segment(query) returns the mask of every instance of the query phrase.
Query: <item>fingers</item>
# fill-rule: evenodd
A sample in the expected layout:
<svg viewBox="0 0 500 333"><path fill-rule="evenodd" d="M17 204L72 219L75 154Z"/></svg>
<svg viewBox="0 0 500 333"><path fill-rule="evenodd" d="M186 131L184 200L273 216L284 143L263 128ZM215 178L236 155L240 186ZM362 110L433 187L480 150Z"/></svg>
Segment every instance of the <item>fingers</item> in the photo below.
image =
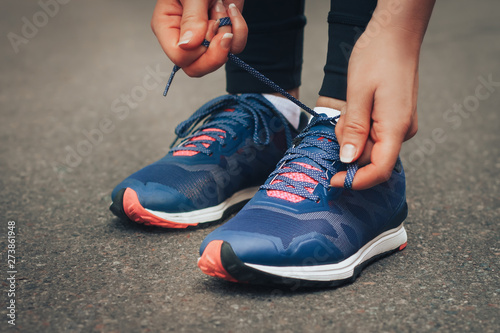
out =
<svg viewBox="0 0 500 333"><path fill-rule="evenodd" d="M404 138L404 141L406 141L410 139L414 136L415 136L418 130L418 116L416 110L415 110L412 115L412 118L410 126Z"/></svg>
<svg viewBox="0 0 500 333"><path fill-rule="evenodd" d="M241 52L246 44L248 29L240 11L243 5L243 0L236 0L238 7L232 3L226 7L222 1L210 0L158 0L153 15L151 26L164 51L170 59L190 76L201 76L215 70L227 61L228 51ZM228 16L231 18L233 25L219 28L215 20ZM201 45L204 38L211 42L209 49ZM209 12L211 20L209 20Z"/></svg>
<svg viewBox="0 0 500 333"><path fill-rule="evenodd" d="M218 31L218 21L209 20L208 27L205 39L210 42L217 33Z"/></svg>
<svg viewBox="0 0 500 333"><path fill-rule="evenodd" d="M388 139L373 143L370 155L371 163L357 170L353 182L352 189L357 190L367 189L381 183L386 181L390 178L401 147L401 141ZM346 174L346 172L338 172L331 180L331 185L335 187L343 187Z"/></svg>
<svg viewBox="0 0 500 333"><path fill-rule="evenodd" d="M243 17L240 11L234 3L231 3L228 8L229 17L231 18L232 26L232 32L234 36L231 47L231 52L235 54L242 52L246 45L248 34L248 28L246 22Z"/></svg>
<svg viewBox="0 0 500 333"><path fill-rule="evenodd" d="M206 52L190 65L183 68L184 72L189 76L194 77L200 77L221 67L227 60L227 56L230 50L233 34L229 33L218 33L212 40Z"/></svg>
<svg viewBox="0 0 500 333"><path fill-rule="evenodd" d="M242 52L246 44L248 35L248 28L246 22L243 17L240 10L234 3L230 3L226 8L222 0L218 0L212 8L211 13L211 19L220 19L224 17L230 17L232 25L228 26L220 27L218 32L227 33L233 33L233 37L231 47L231 52L236 54Z"/></svg>
<svg viewBox="0 0 500 333"><path fill-rule="evenodd" d="M169 25L158 23L159 28L155 29L155 32L158 39L162 48L167 55L173 63L181 67L187 66L193 62L198 58L204 53L206 48L200 45L195 49L188 51L181 49L177 44L178 37L179 32L178 28L172 27L167 26Z"/></svg>
<svg viewBox="0 0 500 333"><path fill-rule="evenodd" d="M373 140L369 137L366 142L364 149L362 153L357 161L359 167L361 167L367 165L371 162L371 156L374 144Z"/></svg>
<svg viewBox="0 0 500 333"><path fill-rule="evenodd" d="M179 34L183 11L182 5L178 1L159 0L157 3L153 13L151 24L152 29L156 36L162 48L172 62L181 67L187 66L193 62L205 52L206 48L198 44L198 45L195 49L187 51L179 47L178 44L180 38Z"/></svg>
<svg viewBox="0 0 500 333"><path fill-rule="evenodd" d="M371 115L372 121L370 131L369 138L366 142L364 150L358 161L361 166L368 161L370 162L359 169L354 178L352 188L355 190L361 190L366 189L386 181L390 178L401 148L402 143L407 135L411 132L416 115L408 101L394 94L396 87L390 87L390 89L378 89L376 98ZM345 172L341 172L333 176L330 185L341 188L344 184ZM348 104L347 113L343 121L344 131L343 143L347 142L345 136L348 117L350 110ZM342 124L342 118L338 121Z"/></svg>
<svg viewBox="0 0 500 333"><path fill-rule="evenodd" d="M401 147L402 139L398 133L395 134L391 132L392 125L374 123L370 131L371 133L366 142L363 150L357 162L361 167L355 175L352 186L353 190L361 190L369 188L388 180L391 175ZM331 185L335 187L343 187L346 174L346 172L339 172L332 177L331 181ZM342 123L346 117L340 117L338 125ZM381 129L385 127L389 127L386 129Z"/></svg>
<svg viewBox="0 0 500 333"><path fill-rule="evenodd" d="M217 20L229 15L232 22L232 26L226 26L218 28L214 27L216 34L213 39L205 38L211 42L208 49L197 59L187 66L183 67L184 72L189 76L194 77L199 77L216 70L226 63L228 52L238 52L242 51L246 43L248 31L246 23L241 14L240 10L232 3L226 8L222 1L217 1L210 11L210 17ZM209 27L209 31L212 29Z"/></svg>
<svg viewBox="0 0 500 333"><path fill-rule="evenodd" d="M370 158L372 149L374 144L373 140L369 136L366 142L363 150L360 156L356 161L360 167L366 165L370 163ZM341 113L341 117L338 119L336 128L335 129L337 137L338 138L340 138L341 134L341 128L343 127L344 123L347 105L346 105L342 108Z"/></svg>
<svg viewBox="0 0 500 333"><path fill-rule="evenodd" d="M228 14L226 8L223 3L222 0L217 0L213 7L212 6L210 18L214 20L219 20L225 17L228 17ZM231 26L222 26L224 27L219 27L217 33L231 33L232 31Z"/></svg>
<svg viewBox="0 0 500 333"><path fill-rule="evenodd" d="M414 88L412 96L412 107L411 109L412 113L411 118L411 122L408 130L406 134L405 133L404 141L406 141L410 139L414 136L415 136L418 130L418 122L417 107L418 91L419 79L418 72L417 72L414 79Z"/></svg>
<svg viewBox="0 0 500 333"><path fill-rule="evenodd" d="M373 104L373 90L359 84L348 85L347 94L347 110L345 115L336 132L339 139L341 147L340 152L340 160L344 163L350 163L358 159L363 151L370 131L371 116Z"/></svg>
<svg viewBox="0 0 500 333"><path fill-rule="evenodd" d="M182 17L180 23L180 29L178 43L179 47L185 50L194 50L200 46L206 34L208 26L208 17L209 1L191 0L184 0L182 3L183 10L182 11Z"/></svg>

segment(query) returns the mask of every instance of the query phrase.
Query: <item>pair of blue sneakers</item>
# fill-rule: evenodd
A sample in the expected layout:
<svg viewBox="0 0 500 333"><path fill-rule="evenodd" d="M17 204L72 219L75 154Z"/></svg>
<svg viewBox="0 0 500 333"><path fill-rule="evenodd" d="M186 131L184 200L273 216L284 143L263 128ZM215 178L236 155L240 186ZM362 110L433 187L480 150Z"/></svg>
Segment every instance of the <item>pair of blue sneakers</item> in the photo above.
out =
<svg viewBox="0 0 500 333"><path fill-rule="evenodd" d="M333 286L353 281L367 264L380 257L405 248L407 236L402 223L408 214L405 196L405 176L400 160L396 165L389 180L368 190L356 191L349 189L356 169L339 161L339 146L335 134L336 118L318 114L308 123L304 113L297 131L272 104L260 94L224 95L206 104L176 128L177 138L183 139L180 144L172 148L165 157L129 176L113 190L111 211L119 217L148 225L169 228L182 228L207 225L223 220L235 211L240 210L234 217L208 235L201 245L198 265L205 274L235 282L298 286ZM347 170L346 188L333 188L329 184L333 174Z"/></svg>

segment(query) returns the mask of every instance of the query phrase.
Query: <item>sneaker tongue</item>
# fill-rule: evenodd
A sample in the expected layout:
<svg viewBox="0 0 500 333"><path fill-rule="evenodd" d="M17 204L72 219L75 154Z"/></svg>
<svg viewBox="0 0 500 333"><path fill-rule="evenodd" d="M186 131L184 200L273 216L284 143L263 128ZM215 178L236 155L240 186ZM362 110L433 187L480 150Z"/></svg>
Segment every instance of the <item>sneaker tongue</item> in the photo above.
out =
<svg viewBox="0 0 500 333"><path fill-rule="evenodd" d="M311 127L309 131L324 131L333 132L335 131L335 127L332 123L328 122L322 122L312 127ZM302 157L294 160L294 161L308 164L312 166L321 170L323 168L312 160L306 157ZM315 147L307 147L302 149L310 152L319 153L324 153L324 151L319 148ZM319 135L313 135L309 138L327 142L332 140L330 140Z"/></svg>
<svg viewBox="0 0 500 333"><path fill-rule="evenodd" d="M315 107L314 110L316 112L320 115L326 116L331 118L336 117L341 115L341 112L342 111L331 108L323 107ZM309 119L312 120L312 119L313 118Z"/></svg>

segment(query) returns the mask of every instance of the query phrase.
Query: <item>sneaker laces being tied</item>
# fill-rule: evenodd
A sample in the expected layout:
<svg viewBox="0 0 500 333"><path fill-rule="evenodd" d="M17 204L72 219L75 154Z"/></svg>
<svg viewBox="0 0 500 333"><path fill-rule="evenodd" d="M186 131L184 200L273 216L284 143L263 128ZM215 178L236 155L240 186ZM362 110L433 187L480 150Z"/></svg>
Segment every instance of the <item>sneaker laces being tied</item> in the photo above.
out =
<svg viewBox="0 0 500 333"><path fill-rule="evenodd" d="M178 146L172 149L174 155L190 156L200 153L209 155L213 152L210 148L211 144L216 141L223 145L225 140L229 137L236 138L237 134L235 130L236 126L243 126L248 128L252 128L253 136L253 141L258 145L269 145L272 135L267 118L277 116L280 120L284 127L287 146L290 146L292 142L292 135L286 119L283 114L276 110L272 104L259 94L244 94L242 95L228 95L222 96L208 102L199 109L189 118L178 125L175 131L177 137L171 145L172 148L179 138L184 138L183 142ZM205 123L200 126L196 126L205 119Z"/></svg>
<svg viewBox="0 0 500 333"><path fill-rule="evenodd" d="M326 188L330 188L329 180L338 170L333 166L340 161L339 151L340 147L334 131L331 126L335 127L338 116L331 118L321 115L318 117L314 117L306 128L294 139L295 145L287 151L286 155L278 162L279 167L268 176L273 178L271 182L260 187L268 191L268 195L272 197L276 197L293 202L297 202L307 199L314 201L319 200L319 196L313 193L315 186L319 184ZM347 174L344 184L344 188L351 188L354 175L358 168L357 163L347 164ZM313 127L321 123L325 123L330 126L330 129L316 129Z"/></svg>
<svg viewBox="0 0 500 333"><path fill-rule="evenodd" d="M335 173L333 163L340 162L339 153L340 148L334 131L321 130L308 132L316 123L327 121L335 126L337 117L330 118L320 115L294 97L274 82L233 54L229 52L228 59L271 88L293 102L314 117L310 123L303 132L295 138L303 141L289 149L283 159L277 164L282 166L271 174L277 176L278 181L271 184L264 185L260 188L279 191L311 200L317 201L319 197L313 194L311 189L318 183L329 188L328 178L325 172ZM352 188L352 182L355 174L358 169L358 165L355 161L354 163L347 164L347 173L344 183L344 187L348 189ZM174 65L172 72L169 78L163 95L166 96L175 74L181 67ZM291 168L295 172L307 177L296 177L303 180L296 180L281 175L290 172L287 168ZM322 170L307 163L299 162L292 162L292 160L301 158L310 159L324 170ZM231 25L230 17L220 19L219 27ZM324 151L322 153L311 152L303 149L307 147L316 147ZM310 137L319 134L328 142ZM213 138L217 140L221 140L219 131ZM201 44L208 47L210 43L205 39ZM176 134L180 137L177 130L184 123L181 123L176 130ZM258 135L254 131L254 140ZM196 147L182 147L191 149ZM198 145L198 149L203 149ZM186 128L193 128L189 126ZM315 140L319 142L312 142Z"/></svg>

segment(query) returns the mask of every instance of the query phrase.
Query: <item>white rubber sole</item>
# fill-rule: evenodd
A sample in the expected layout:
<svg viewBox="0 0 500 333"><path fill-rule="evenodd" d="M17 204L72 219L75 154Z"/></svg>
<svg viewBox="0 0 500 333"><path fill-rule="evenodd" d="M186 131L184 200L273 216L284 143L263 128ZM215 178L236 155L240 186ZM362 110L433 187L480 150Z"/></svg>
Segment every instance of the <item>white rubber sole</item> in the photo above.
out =
<svg viewBox="0 0 500 333"><path fill-rule="evenodd" d="M222 218L226 210L232 206L241 202L252 198L258 190L260 186L245 189L237 192L220 204L219 205L190 212L178 213L167 213L148 209L144 209L148 212L162 219L182 224L203 223L216 221Z"/></svg>
<svg viewBox="0 0 500 333"><path fill-rule="evenodd" d="M245 265L254 269L274 275L286 278L291 278L314 281L332 281L348 279L353 277L356 268L362 264L375 256L395 250L399 248L402 249L406 245L407 239L407 235L402 223L399 227L384 232L361 248L360 250L342 262L335 264L308 266L269 266L245 263Z"/></svg>

